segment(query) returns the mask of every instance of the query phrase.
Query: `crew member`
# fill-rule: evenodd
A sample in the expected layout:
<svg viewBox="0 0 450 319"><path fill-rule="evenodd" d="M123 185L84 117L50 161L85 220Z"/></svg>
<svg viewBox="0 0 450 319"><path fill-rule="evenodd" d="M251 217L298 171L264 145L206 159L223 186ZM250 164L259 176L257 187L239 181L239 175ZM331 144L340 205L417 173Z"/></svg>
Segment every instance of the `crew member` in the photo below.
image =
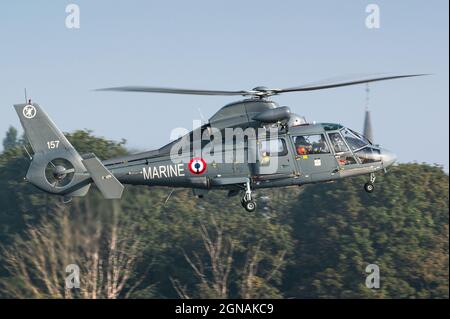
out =
<svg viewBox="0 0 450 319"><path fill-rule="evenodd" d="M312 145L308 142L306 140L304 136L298 136L295 141L296 150L298 155L309 155L312 149Z"/></svg>

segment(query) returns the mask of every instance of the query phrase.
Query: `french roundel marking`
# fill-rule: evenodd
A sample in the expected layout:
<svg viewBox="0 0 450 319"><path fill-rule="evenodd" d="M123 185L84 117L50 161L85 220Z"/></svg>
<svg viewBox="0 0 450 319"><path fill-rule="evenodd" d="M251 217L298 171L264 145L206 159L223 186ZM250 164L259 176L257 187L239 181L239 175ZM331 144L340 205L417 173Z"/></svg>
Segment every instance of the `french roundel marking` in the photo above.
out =
<svg viewBox="0 0 450 319"><path fill-rule="evenodd" d="M206 169L207 165L205 161L201 158L193 158L189 163L188 167L191 173L198 175L203 174Z"/></svg>

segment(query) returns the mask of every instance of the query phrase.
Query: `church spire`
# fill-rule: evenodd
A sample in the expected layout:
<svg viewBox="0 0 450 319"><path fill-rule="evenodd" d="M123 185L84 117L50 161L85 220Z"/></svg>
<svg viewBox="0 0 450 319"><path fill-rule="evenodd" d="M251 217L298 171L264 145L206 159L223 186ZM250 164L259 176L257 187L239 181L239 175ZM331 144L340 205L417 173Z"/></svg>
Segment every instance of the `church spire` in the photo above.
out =
<svg viewBox="0 0 450 319"><path fill-rule="evenodd" d="M365 113L365 117L364 124L363 134L366 138L372 142L373 142L373 134L371 120L370 113L369 109L366 109Z"/></svg>
<svg viewBox="0 0 450 319"><path fill-rule="evenodd" d="M365 115L364 126L363 130L363 134L366 138L372 142L373 142L373 133L371 119L369 107L369 96L370 90L368 82L366 85L366 96Z"/></svg>

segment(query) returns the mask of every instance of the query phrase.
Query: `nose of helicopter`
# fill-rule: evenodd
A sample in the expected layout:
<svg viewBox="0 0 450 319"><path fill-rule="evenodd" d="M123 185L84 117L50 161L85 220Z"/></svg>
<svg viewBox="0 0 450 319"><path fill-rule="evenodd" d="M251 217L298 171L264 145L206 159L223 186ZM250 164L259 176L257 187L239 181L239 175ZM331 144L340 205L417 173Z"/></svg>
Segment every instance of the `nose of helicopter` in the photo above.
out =
<svg viewBox="0 0 450 319"><path fill-rule="evenodd" d="M384 167L388 167L392 165L396 162L397 158L396 154L386 149L382 149L381 151L381 155Z"/></svg>

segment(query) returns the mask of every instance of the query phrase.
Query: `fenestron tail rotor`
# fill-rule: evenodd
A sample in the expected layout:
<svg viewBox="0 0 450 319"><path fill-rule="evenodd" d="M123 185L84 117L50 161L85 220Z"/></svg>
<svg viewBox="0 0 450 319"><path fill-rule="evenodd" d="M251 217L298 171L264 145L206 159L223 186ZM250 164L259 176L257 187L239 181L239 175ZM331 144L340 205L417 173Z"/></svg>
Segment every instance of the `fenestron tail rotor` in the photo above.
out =
<svg viewBox="0 0 450 319"><path fill-rule="evenodd" d="M228 91L226 90L205 90L176 88L158 87L146 86L125 86L99 89L96 91L108 91L131 92L156 93L177 94L228 96L240 96L267 97L283 93L296 92L301 92L326 89L355 85L373 82L390 80L403 78L423 76L429 74L416 74L396 75L370 74L372 75L354 76L346 80L329 80L288 88L270 88L259 86L249 90Z"/></svg>
<svg viewBox="0 0 450 319"><path fill-rule="evenodd" d="M55 188L67 186L73 179L75 173L75 169L71 162L65 159L61 158L56 158L58 159L54 159L47 164L45 171L45 175L47 182Z"/></svg>

